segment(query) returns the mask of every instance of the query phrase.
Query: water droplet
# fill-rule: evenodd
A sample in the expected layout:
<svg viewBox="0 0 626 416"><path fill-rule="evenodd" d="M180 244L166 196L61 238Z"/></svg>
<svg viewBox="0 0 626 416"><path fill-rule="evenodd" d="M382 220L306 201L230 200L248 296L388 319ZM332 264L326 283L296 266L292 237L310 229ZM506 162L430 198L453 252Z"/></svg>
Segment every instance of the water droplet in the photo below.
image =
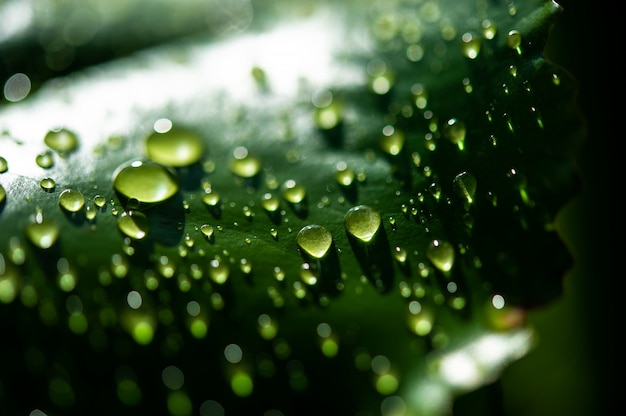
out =
<svg viewBox="0 0 626 416"><path fill-rule="evenodd" d="M347 231L350 235L363 242L368 243L375 237L381 227L381 217L379 213L371 207L363 205L359 205L349 209L344 218L344 225Z"/></svg>
<svg viewBox="0 0 626 416"><path fill-rule="evenodd" d="M202 202L208 207L213 208L217 207L220 202L220 194L217 192L212 190L208 192L205 192L202 196Z"/></svg>
<svg viewBox="0 0 626 416"><path fill-rule="evenodd" d="M210 261L209 268L209 276L215 283L220 284L224 284L228 280L230 272L230 268L228 263L217 257L215 257Z"/></svg>
<svg viewBox="0 0 626 416"><path fill-rule="evenodd" d="M462 51L464 55L468 58L473 60L477 58L480 52L481 46L481 39L475 36L470 33L465 33L462 37Z"/></svg>
<svg viewBox="0 0 626 416"><path fill-rule="evenodd" d="M0 204L2 204L6 199L6 191L2 185L0 185Z"/></svg>
<svg viewBox="0 0 626 416"><path fill-rule="evenodd" d="M298 245L300 249L310 256L316 259L321 259L327 254L332 246L333 240L332 235L325 227L313 224L315 225L308 225L302 228L298 233L296 239Z"/></svg>
<svg viewBox="0 0 626 416"><path fill-rule="evenodd" d="M448 120L444 128L444 136L451 142L459 147L462 151L464 147L464 142L466 134L466 128L465 123L456 119L457 118L453 118Z"/></svg>
<svg viewBox="0 0 626 416"><path fill-rule="evenodd" d="M43 219L40 221L28 224L25 228L25 233L30 242L39 248L46 249L51 247L57 240L60 233L60 228L57 223Z"/></svg>
<svg viewBox="0 0 626 416"><path fill-rule="evenodd" d="M101 195L96 195L93 200L96 207L100 208L104 208L107 202L105 197Z"/></svg>
<svg viewBox="0 0 626 416"><path fill-rule="evenodd" d="M66 189L60 194L59 199L59 206L67 212L74 213L82 210L85 204L85 199L83 195L80 191L73 189Z"/></svg>
<svg viewBox="0 0 626 416"><path fill-rule="evenodd" d="M383 128L382 135L380 142L381 149L386 153L393 156L400 154L404 145L405 141L405 137L403 132L394 128L392 125L388 125Z"/></svg>
<svg viewBox="0 0 626 416"><path fill-rule="evenodd" d="M243 147L237 147L233 153L234 157L231 163L231 171L236 175L241 178L249 179L254 177L260 173L262 166L260 159L252 155L250 155L247 149Z"/></svg>
<svg viewBox="0 0 626 416"><path fill-rule="evenodd" d="M305 262L301 265L300 270L300 280L304 283L309 286L313 286L317 284L318 278L315 273L310 264Z"/></svg>
<svg viewBox="0 0 626 416"><path fill-rule="evenodd" d="M70 152L74 150L78 147L79 142L76 134L70 130L63 128L59 128L61 129L51 130L47 132L44 138L44 142L49 148L62 154Z"/></svg>
<svg viewBox="0 0 626 416"><path fill-rule="evenodd" d="M150 228L150 223L148 217L140 211L128 211L121 214L117 221L118 230L126 236L136 240L139 240L145 238L149 232Z"/></svg>
<svg viewBox="0 0 626 416"><path fill-rule="evenodd" d="M510 48L515 50L518 54L518 55L522 53L521 49L522 37L520 32L516 30L512 30L508 32L506 39L506 45Z"/></svg>
<svg viewBox="0 0 626 416"><path fill-rule="evenodd" d="M454 264L455 256L455 251L453 245L444 240L432 240L429 244L426 250L426 255L427 257L435 267L444 272L451 270Z"/></svg>
<svg viewBox="0 0 626 416"><path fill-rule="evenodd" d="M47 177L40 180L40 186L45 192L50 192L54 190L56 186L56 182L51 178Z"/></svg>
<svg viewBox="0 0 626 416"><path fill-rule="evenodd" d="M173 128L163 132L155 131L146 138L146 147L148 156L152 161L166 166L175 167L182 167L191 165L198 162L204 154L204 145L201 137L195 132L181 128Z"/></svg>
<svg viewBox="0 0 626 416"><path fill-rule="evenodd" d="M282 189L282 194L285 200L287 200L289 203L296 204L302 203L305 199L307 194L305 187L294 180L291 179L284 182Z"/></svg>
<svg viewBox="0 0 626 416"><path fill-rule="evenodd" d="M47 169L53 166L54 164L54 158L52 152L48 151L44 151L36 156L35 160L37 165L42 168Z"/></svg>
<svg viewBox="0 0 626 416"><path fill-rule="evenodd" d="M136 199L139 203L150 204L159 203L167 200L177 193L179 189L178 181L175 173L162 165L153 162L141 161L135 161L121 165L116 169L113 179L113 188L120 194L128 199Z"/></svg>
<svg viewBox="0 0 626 416"><path fill-rule="evenodd" d="M278 211L280 208L280 203L279 199L272 194L270 193L266 193L262 196L261 201L262 207L269 213L273 213Z"/></svg>
<svg viewBox="0 0 626 416"><path fill-rule="evenodd" d="M211 225L207 224L203 224L200 228L200 230L205 237L210 240L214 237L214 229Z"/></svg>
<svg viewBox="0 0 626 416"><path fill-rule="evenodd" d="M319 129L324 130L330 130L336 127L341 123L343 116L343 109L340 103L336 101L331 101L328 105L321 107L316 108L314 120L315 124Z"/></svg>
<svg viewBox="0 0 626 416"><path fill-rule="evenodd" d="M477 184L476 179L471 173L466 172L462 172L454 177L453 184L459 196L467 200L467 202L471 204L475 193Z"/></svg>
<svg viewBox="0 0 626 416"><path fill-rule="evenodd" d="M8 164L7 160L3 157L0 156L0 173L3 173L7 171L8 169Z"/></svg>
<svg viewBox="0 0 626 416"><path fill-rule="evenodd" d="M339 162L336 166L337 172L336 170L335 178L339 185L346 187L350 186L354 183L355 175L354 171L344 162Z"/></svg>

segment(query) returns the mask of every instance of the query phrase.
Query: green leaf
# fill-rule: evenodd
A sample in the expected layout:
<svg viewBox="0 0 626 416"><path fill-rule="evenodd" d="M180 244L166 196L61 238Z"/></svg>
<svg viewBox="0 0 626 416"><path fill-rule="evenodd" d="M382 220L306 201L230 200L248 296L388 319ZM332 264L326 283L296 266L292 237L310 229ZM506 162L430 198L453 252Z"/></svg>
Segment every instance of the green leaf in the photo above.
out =
<svg viewBox="0 0 626 416"><path fill-rule="evenodd" d="M512 2L460 6L453 2L311 2L292 5L279 1L256 4L250 24L215 38L214 32L170 43L48 80L27 97L0 108L0 153L8 167L0 176L4 196L0 198L0 307L3 334L16 341L1 348L8 361L0 379L0 398L16 413L38 409L48 414L80 414L102 407L110 413L167 412L173 415L228 413L304 414L334 411L353 414L446 415L456 397L493 381L508 364L524 356L535 344L534 331L525 321L527 310L558 298L571 257L554 226L555 215L580 189L572 162L583 129L573 98L577 87L568 74L542 58L548 31L561 10L556 3L536 0L515 6ZM35 392L25 400L18 395L27 385Z"/></svg>

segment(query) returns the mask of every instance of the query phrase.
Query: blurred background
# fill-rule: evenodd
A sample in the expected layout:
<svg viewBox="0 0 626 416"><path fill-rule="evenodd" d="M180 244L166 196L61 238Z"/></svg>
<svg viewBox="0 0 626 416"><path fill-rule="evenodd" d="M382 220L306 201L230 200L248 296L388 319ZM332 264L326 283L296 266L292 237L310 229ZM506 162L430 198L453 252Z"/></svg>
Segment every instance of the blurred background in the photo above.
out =
<svg viewBox="0 0 626 416"><path fill-rule="evenodd" d="M575 256L574 268L565 276L563 298L531 314L530 320L538 331L539 343L534 351L508 368L499 382L460 399L458 409L483 409L480 414L502 414L502 408L507 416L575 416L620 414L624 412L618 392L621 381L622 354L618 339L619 329L623 324L618 319L623 313L619 306L621 291L617 289L624 274L617 262L624 217L616 215L615 200L619 192L613 185L617 172L614 153L617 148L614 112L609 106L609 96L619 93L611 69L612 63L604 51L612 42L614 29L601 14L606 11L596 3L575 0L557 1L564 9L552 31L546 50L547 58L570 71L580 85L578 103L587 123L587 135L576 162L583 182L582 194L564 208L559 221L561 233ZM502 403L493 403L493 397L502 397Z"/></svg>

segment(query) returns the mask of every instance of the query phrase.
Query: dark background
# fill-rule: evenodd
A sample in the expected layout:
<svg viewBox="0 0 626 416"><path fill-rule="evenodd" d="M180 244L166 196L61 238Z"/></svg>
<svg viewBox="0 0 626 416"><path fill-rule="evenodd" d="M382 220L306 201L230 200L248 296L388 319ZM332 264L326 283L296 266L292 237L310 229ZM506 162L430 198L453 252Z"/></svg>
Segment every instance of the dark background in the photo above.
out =
<svg viewBox="0 0 626 416"><path fill-rule="evenodd" d="M618 391L622 382L623 348L618 338L623 327L621 302L624 273L620 260L624 258L622 247L623 214L617 214L621 190L617 182L622 136L618 129L622 120L615 110L621 108L622 76L612 68L619 68L621 49L616 49L617 25L612 25L611 8L600 3L577 0L560 0L563 11L552 30L546 49L546 58L568 70L579 83L578 105L586 121L587 135L575 162L583 183L581 194L564 208L558 220L560 233L576 259L574 265L564 278L564 297L530 314L530 320L538 333L538 345L531 353L506 369L501 380L459 400L458 414L522 416L576 416L625 414L623 400Z"/></svg>

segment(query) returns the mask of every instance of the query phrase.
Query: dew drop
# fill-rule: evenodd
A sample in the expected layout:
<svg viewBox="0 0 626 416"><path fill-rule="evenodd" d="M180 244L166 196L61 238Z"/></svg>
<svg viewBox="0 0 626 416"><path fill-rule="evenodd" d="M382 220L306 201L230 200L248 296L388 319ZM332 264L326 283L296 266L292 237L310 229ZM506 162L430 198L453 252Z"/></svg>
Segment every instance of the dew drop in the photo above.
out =
<svg viewBox="0 0 626 416"><path fill-rule="evenodd" d="M467 200L467 202L471 204L475 193L477 184L476 179L472 174L464 171L455 176L453 183L454 187L457 191L458 195Z"/></svg>
<svg viewBox="0 0 626 416"><path fill-rule="evenodd" d="M135 161L121 165L116 169L113 179L113 189L128 199L134 199L140 203L150 204L163 202L170 198L179 191L179 186L177 178L175 173L162 165L153 162L145 161Z"/></svg>
<svg viewBox="0 0 626 416"><path fill-rule="evenodd" d="M57 240L60 233L60 228L57 223L43 219L40 221L28 224L25 228L25 232L28 239L36 246L43 249L50 248Z"/></svg>
<svg viewBox="0 0 626 416"><path fill-rule="evenodd" d="M393 156L400 154L404 145L405 141L405 137L403 132L397 129L390 125L384 127L382 132L383 134L380 140L380 145L382 150L386 153Z"/></svg>
<svg viewBox="0 0 626 416"><path fill-rule="evenodd" d="M48 131L44 137L44 142L49 148L62 154L70 152L74 150L78 147L79 142L76 134L70 130L63 128L52 130Z"/></svg>
<svg viewBox="0 0 626 416"><path fill-rule="evenodd" d="M220 194L217 192L212 190L209 192L205 192L202 196L202 201L207 207L214 208L218 206L220 202Z"/></svg>
<svg viewBox="0 0 626 416"><path fill-rule="evenodd" d="M40 180L40 186L45 192L50 192L54 190L56 186L56 182L51 178L47 177Z"/></svg>
<svg viewBox="0 0 626 416"><path fill-rule="evenodd" d="M231 172L241 178L252 178L260 173L262 166L261 160L254 156L249 154L248 150L244 147L237 147L233 153L234 158L231 163Z"/></svg>
<svg viewBox="0 0 626 416"><path fill-rule="evenodd" d="M360 205L349 209L344 218L344 225L348 234L365 243L371 242L381 228L381 217L379 213L371 207L364 205Z"/></svg>
<svg viewBox="0 0 626 416"><path fill-rule="evenodd" d="M182 167L191 165L198 162L204 154L204 145L201 137L196 132L181 128L173 128L163 132L155 131L149 135L146 141L146 148L148 156L152 161L166 166L175 167Z"/></svg>
<svg viewBox="0 0 626 416"><path fill-rule="evenodd" d="M264 210L265 210L269 213L273 213L277 212L280 208L280 201L277 197L270 193L266 193L262 196L261 200L261 204Z"/></svg>
<svg viewBox="0 0 626 416"><path fill-rule="evenodd" d="M101 195L96 195L93 200L94 201L94 205L99 208L103 208L106 206L106 202L107 202L105 197Z"/></svg>
<svg viewBox="0 0 626 416"><path fill-rule="evenodd" d="M304 201L306 197L307 192L305 187L299 183L292 179L286 181L283 185L282 190L282 194L285 200L293 204L298 204Z"/></svg>
<svg viewBox="0 0 626 416"><path fill-rule="evenodd" d="M209 265L209 276L215 283L220 284L224 284L228 280L230 272L230 268L227 262L224 261L216 257L212 259Z"/></svg>
<svg viewBox="0 0 626 416"><path fill-rule="evenodd" d="M455 254L454 247L448 242L444 240L432 240L429 244L426 250L426 255L427 257L435 267L444 272L451 270L453 266L455 258Z"/></svg>
<svg viewBox="0 0 626 416"><path fill-rule="evenodd" d="M74 213L82 210L85 204L85 199L82 193L75 189L65 189L59 196L59 206L67 212Z"/></svg>
<svg viewBox="0 0 626 416"><path fill-rule="evenodd" d="M0 185L0 204L2 204L6 199L6 191L2 185Z"/></svg>
<svg viewBox="0 0 626 416"><path fill-rule="evenodd" d="M355 175L354 171L344 162L339 162L336 166L337 170L335 174L335 178L338 184L345 187L349 187L354 183Z"/></svg>
<svg viewBox="0 0 626 416"><path fill-rule="evenodd" d="M213 238L214 234L214 229L211 225L207 224L203 224L200 228L200 230L205 237L210 240L211 239Z"/></svg>
<svg viewBox="0 0 626 416"><path fill-rule="evenodd" d="M48 151L44 151L36 156L35 160L37 165L42 168L47 169L53 166L54 164L54 160L52 152Z"/></svg>
<svg viewBox="0 0 626 416"><path fill-rule="evenodd" d="M466 128L465 123L456 119L457 118L453 118L448 120L444 128L444 136L451 142L457 145L461 151L464 147L464 142L466 134Z"/></svg>
<svg viewBox="0 0 626 416"><path fill-rule="evenodd" d="M481 39L475 36L470 33L465 33L462 37L462 51L464 55L468 58L473 60L477 58L480 52L481 46Z"/></svg>
<svg viewBox="0 0 626 416"><path fill-rule="evenodd" d="M7 171L8 169L8 164L7 160L3 157L0 156L0 173L3 173Z"/></svg>
<svg viewBox="0 0 626 416"><path fill-rule="evenodd" d="M140 211L128 211L121 214L117 221L117 226L119 231L126 236L136 240L144 239L148 235L150 228L150 223L148 217Z"/></svg>
<svg viewBox="0 0 626 416"><path fill-rule="evenodd" d="M299 248L310 256L316 259L321 259L327 254L332 246L333 241L332 234L323 226L312 224L314 225L308 225L302 228L298 233L296 239Z"/></svg>
<svg viewBox="0 0 626 416"><path fill-rule="evenodd" d="M512 30L508 32L506 39L506 44L509 48L513 49L519 54L521 54L521 49L522 37L520 32L516 30Z"/></svg>

